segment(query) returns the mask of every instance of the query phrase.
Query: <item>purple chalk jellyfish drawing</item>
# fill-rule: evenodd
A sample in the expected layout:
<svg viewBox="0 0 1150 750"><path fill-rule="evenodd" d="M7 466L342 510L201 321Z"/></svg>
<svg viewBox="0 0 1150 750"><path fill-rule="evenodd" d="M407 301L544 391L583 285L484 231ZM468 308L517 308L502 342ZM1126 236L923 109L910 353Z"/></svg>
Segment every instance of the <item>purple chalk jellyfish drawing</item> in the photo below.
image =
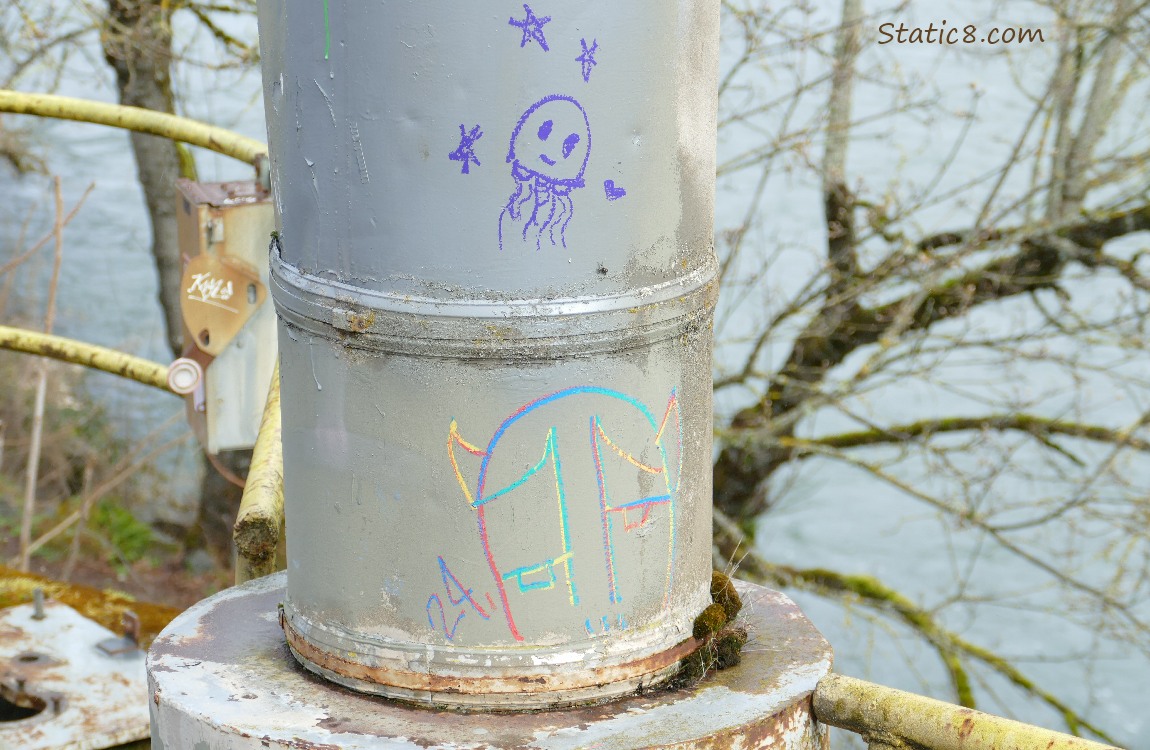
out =
<svg viewBox="0 0 1150 750"><path fill-rule="evenodd" d="M574 214L572 191L585 186L584 175L591 149L591 134L587 113L573 97L562 95L550 95L533 104L519 119L512 133L507 160L511 164L516 186L500 214L499 225L500 248L517 239L539 251L544 241L566 247L565 231Z"/></svg>

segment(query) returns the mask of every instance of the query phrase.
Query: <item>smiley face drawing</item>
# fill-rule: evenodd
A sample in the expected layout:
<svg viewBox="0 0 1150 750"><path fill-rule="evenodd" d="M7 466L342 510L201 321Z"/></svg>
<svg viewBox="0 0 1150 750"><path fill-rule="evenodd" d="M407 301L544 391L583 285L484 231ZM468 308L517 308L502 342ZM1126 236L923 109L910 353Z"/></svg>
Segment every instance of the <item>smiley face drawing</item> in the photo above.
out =
<svg viewBox="0 0 1150 750"><path fill-rule="evenodd" d="M584 174L590 156L591 134L587 113L574 98L564 95L549 95L530 106L519 119L511 135L507 162L511 164L516 186L499 217L499 238L501 250L515 238L540 250L545 238L552 245L566 247L565 231L575 212L570 192L585 185Z"/></svg>

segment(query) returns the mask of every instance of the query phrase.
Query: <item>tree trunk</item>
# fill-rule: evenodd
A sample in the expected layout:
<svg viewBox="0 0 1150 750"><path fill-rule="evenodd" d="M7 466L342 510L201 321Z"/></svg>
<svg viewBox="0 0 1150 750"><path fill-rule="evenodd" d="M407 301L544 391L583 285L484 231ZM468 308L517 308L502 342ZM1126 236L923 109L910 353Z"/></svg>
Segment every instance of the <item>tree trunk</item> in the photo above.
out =
<svg viewBox="0 0 1150 750"><path fill-rule="evenodd" d="M107 0L109 15L101 38L106 59L116 73L120 103L174 114L174 97L171 84L171 67L173 56L170 7L158 0ZM159 277L159 299L164 315L168 343L174 356L182 354L182 319L180 309L182 264L179 250L174 182L181 174L180 149L174 141L133 132L130 137L152 230L152 253ZM206 546L221 564L231 564L231 531L238 509L242 490L222 477L208 462L204 460L196 530L188 538L192 546ZM235 451L222 454L216 459L231 472L244 476L251 457L251 451Z"/></svg>
<svg viewBox="0 0 1150 750"><path fill-rule="evenodd" d="M120 103L163 112L174 112L174 99L171 84L170 68L172 57L170 10L154 0L108 0L108 18L101 38L107 61L116 72ZM179 356L182 349L181 319L179 305L181 267L177 233L174 181L180 174L179 154L175 143L163 138L133 132L130 136L139 178L152 228L152 253L159 276L159 299L164 315L168 343L174 356Z"/></svg>

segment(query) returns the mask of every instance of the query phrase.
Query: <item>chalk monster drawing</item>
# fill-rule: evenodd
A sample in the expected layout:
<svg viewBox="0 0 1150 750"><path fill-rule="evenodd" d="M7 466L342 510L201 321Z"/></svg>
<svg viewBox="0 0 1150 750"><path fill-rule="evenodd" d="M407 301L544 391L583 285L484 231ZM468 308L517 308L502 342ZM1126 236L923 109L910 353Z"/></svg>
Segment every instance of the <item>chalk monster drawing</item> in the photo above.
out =
<svg viewBox="0 0 1150 750"><path fill-rule="evenodd" d="M662 591L662 608L669 606L676 541L675 515L682 465L682 432L677 394L672 391L660 419L643 403L617 390L581 385L557 391L523 405L500 424L485 447L468 442L452 419L447 440L448 455L463 494L476 516L478 536L491 576L483 595L461 584L438 557L445 590L452 604L463 609L451 622L437 594L428 599L428 624L451 638L468 610L485 620L500 608L510 634L517 642L543 634L533 631L528 611L548 612L548 624L559 618L596 636L600 630L628 627L620 605L626 593Z"/></svg>
<svg viewBox="0 0 1150 750"><path fill-rule="evenodd" d="M574 215L573 190L584 187L584 174L591 152L591 131L587 114L580 103L570 96L554 94L543 98L529 107L519 119L511 135L507 160L511 165L516 185L499 217L499 241L501 250L516 238L540 251L544 241L566 247L565 231Z"/></svg>

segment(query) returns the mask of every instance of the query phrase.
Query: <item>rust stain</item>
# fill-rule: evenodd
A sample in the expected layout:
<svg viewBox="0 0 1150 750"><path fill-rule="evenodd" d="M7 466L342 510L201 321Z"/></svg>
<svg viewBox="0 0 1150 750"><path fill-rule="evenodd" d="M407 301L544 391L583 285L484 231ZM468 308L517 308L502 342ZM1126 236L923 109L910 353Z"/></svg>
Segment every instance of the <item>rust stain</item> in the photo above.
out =
<svg viewBox="0 0 1150 750"><path fill-rule="evenodd" d="M375 311L370 311L363 313L352 311L345 312L346 330L357 333L361 333L366 331L375 323Z"/></svg>
<svg viewBox="0 0 1150 750"><path fill-rule="evenodd" d="M965 740L971 735L975 727L975 720L973 716L967 715L963 720L959 728L958 733L960 739Z"/></svg>
<svg viewBox="0 0 1150 750"><path fill-rule="evenodd" d="M341 750L341 746L324 743L317 743L294 736L291 740L275 740L277 746L283 747L294 748L298 750ZM270 747L270 743L273 742L269 735L265 735L261 738L261 743L266 747Z"/></svg>
<svg viewBox="0 0 1150 750"><path fill-rule="evenodd" d="M609 684L656 674L672 666L695 649L699 643L691 638L666 651L624 664L561 673L557 672L535 676L483 677L467 677L436 675L423 672L412 672L369 666L320 649L307 641L292 627L289 618L280 617L289 646L303 659L324 669L349 678L405 689L451 694L514 694L559 692Z"/></svg>

